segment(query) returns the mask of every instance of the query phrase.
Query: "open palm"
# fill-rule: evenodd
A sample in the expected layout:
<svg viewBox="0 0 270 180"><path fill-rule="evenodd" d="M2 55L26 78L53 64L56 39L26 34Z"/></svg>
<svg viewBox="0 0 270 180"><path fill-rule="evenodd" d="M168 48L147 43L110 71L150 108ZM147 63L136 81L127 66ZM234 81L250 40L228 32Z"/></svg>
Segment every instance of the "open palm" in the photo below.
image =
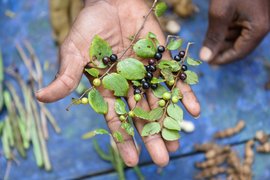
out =
<svg viewBox="0 0 270 180"><path fill-rule="evenodd" d="M143 22L145 16L150 9L143 0L127 0L95 1L86 1L86 5L77 18L68 36L62 45L60 53L61 59L61 65L58 73L58 77L47 87L37 92L36 97L43 102L52 102L63 98L72 92L77 86L81 78L83 71L89 60L88 50L92 39L97 34L110 43L115 54L121 56L124 50L130 45L130 41L129 37L136 34ZM132 136L128 135L121 127L121 123L117 115L114 110L115 97L111 91L104 89L100 86L99 90L108 103L109 108L108 112L105 116L108 126L112 132L119 131L123 134L124 143L117 143L119 151L123 159L128 166L135 166L138 162L138 153L133 140ZM160 166L165 166L169 160L168 152L176 151L180 145L178 141L164 141L159 134L154 135L142 138L154 162ZM198 102L189 85L180 81L177 84L177 86L183 94L182 102L188 111L194 116L198 116L200 112L200 107ZM161 44L165 44L165 38L155 18L151 14L139 36L144 37L150 31L156 34ZM158 106L157 99L151 92L146 92L146 99L141 100L137 105L146 110L154 109ZM135 105L135 101L133 97L133 88L131 87L129 91L127 101L131 110ZM146 121L137 118L134 118L134 124L140 133ZM125 55L125 57L135 56L130 49ZM170 59L169 54L164 54L164 58Z"/></svg>

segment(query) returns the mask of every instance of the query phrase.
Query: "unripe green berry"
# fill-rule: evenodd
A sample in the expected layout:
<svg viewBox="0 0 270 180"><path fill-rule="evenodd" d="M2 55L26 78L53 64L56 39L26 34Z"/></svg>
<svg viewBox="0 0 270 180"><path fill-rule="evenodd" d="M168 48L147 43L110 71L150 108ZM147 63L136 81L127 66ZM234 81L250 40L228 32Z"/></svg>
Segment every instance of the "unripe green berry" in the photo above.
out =
<svg viewBox="0 0 270 180"><path fill-rule="evenodd" d="M81 99L81 103L84 104L88 104L88 98L84 97Z"/></svg>
<svg viewBox="0 0 270 180"><path fill-rule="evenodd" d="M131 117L135 117L135 113L133 111L129 111L128 115Z"/></svg>
<svg viewBox="0 0 270 180"><path fill-rule="evenodd" d="M139 94L135 94L134 96L134 100L137 102L141 100L141 95Z"/></svg>
<svg viewBox="0 0 270 180"><path fill-rule="evenodd" d="M175 80L173 79L169 81L166 83L170 86L173 86L175 82Z"/></svg>
<svg viewBox="0 0 270 180"><path fill-rule="evenodd" d="M173 96L172 98L172 102L175 103L177 103L179 99L177 96Z"/></svg>
<svg viewBox="0 0 270 180"><path fill-rule="evenodd" d="M162 96L164 100L169 100L171 97L171 93L169 92L165 92L165 94L164 92Z"/></svg>
<svg viewBox="0 0 270 180"><path fill-rule="evenodd" d="M101 85L101 80L99 78L95 78L93 81L93 85L97 87Z"/></svg>
<svg viewBox="0 0 270 180"><path fill-rule="evenodd" d="M126 119L124 115L122 115L118 118L120 118L120 121L124 121Z"/></svg>
<svg viewBox="0 0 270 180"><path fill-rule="evenodd" d="M158 101L158 103L160 107L164 107L166 103L165 100L162 99Z"/></svg>

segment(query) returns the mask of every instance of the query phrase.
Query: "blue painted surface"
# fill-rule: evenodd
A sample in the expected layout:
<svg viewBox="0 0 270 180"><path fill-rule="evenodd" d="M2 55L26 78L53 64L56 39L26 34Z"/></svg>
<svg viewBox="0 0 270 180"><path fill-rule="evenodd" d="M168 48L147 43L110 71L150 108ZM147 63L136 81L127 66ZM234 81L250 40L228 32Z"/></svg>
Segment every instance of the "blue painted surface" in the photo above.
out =
<svg viewBox="0 0 270 180"><path fill-rule="evenodd" d="M252 137L257 129L263 129L269 133L270 121L270 92L264 90L264 83L268 80L270 73L264 66L265 62L270 62L270 35L268 35L257 49L243 61L224 66L218 68L214 68L204 64L195 70L203 75L200 79L200 84L193 87L201 104L202 110L201 117L196 121L186 113L185 118L193 121L196 126L196 131L192 134L186 134L182 133L181 148L173 155L178 155L192 151L192 147L194 143L203 142L210 140L213 132L233 125L240 119L244 119L247 123L247 128L240 134L223 142L235 142ZM81 140L81 135L90 130L102 127L106 127L102 116L97 116L90 108L81 106L72 108L71 112L66 112L65 108L74 94L62 100L48 106L57 119L62 131L62 135L56 135L50 128L50 139L48 143L53 166L53 171L48 173L36 167L32 152L29 152L27 161L20 159L20 166L13 165L11 172L11 179L64 179L83 175L108 169L111 166L105 162L101 161L93 150L91 141L85 141ZM57 71L57 52L51 37L52 33L50 27L48 13L48 2L40 0L14 1L16 0L0 0L0 46L3 52L5 65L16 64L23 74L25 69L20 61L15 49L14 43L27 39L32 43L43 64L46 59L51 63L50 69L45 74L44 84L48 84L54 77L54 75ZM191 19L181 21L182 30L180 36L185 38L185 40L196 42L191 51L192 55L196 57L203 40L207 25L207 16L208 0L201 1L197 0L194 2L199 5L200 13ZM166 168L168 172L175 174L175 177L181 177L182 169L187 169L187 174L193 173L192 163L196 157L188 159L191 162L189 166L176 162L188 161L186 159L174 161ZM10 9L16 13L15 19L10 19L3 14L6 9ZM5 158L0 157L0 180L2 176L6 165ZM140 161L143 162L151 160L147 152L143 147ZM150 178L156 167L152 166L142 171ZM257 176L266 177L264 168L256 165L256 172L261 173ZM269 164L261 162L265 158L269 158L269 156L263 156L257 160L270 170ZM166 175L160 176L156 175L155 178L167 178L172 176L168 173L163 173ZM108 137L99 137L105 147Z"/></svg>

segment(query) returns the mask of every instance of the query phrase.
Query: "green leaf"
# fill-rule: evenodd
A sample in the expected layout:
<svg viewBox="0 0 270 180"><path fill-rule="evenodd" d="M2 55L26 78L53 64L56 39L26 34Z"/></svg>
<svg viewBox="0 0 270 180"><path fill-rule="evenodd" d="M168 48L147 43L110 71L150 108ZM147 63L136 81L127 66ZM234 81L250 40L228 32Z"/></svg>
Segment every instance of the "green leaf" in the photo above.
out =
<svg viewBox="0 0 270 180"><path fill-rule="evenodd" d="M179 89L180 88L174 88L172 91L172 96L175 96L179 98L177 99L182 99L182 94Z"/></svg>
<svg viewBox="0 0 270 180"><path fill-rule="evenodd" d="M172 118L178 121L179 122L181 122L183 119L183 110L176 104L171 103L168 107L167 110L167 114Z"/></svg>
<svg viewBox="0 0 270 180"><path fill-rule="evenodd" d="M179 49L182 45L182 41L183 43L182 39L171 39L167 46L167 49L170 50L175 50Z"/></svg>
<svg viewBox="0 0 270 180"><path fill-rule="evenodd" d="M154 57L154 56L156 52L156 47L152 40L148 39L140 39L140 40L136 42L136 43L133 47L133 49L137 56L143 58L150 58Z"/></svg>
<svg viewBox="0 0 270 180"><path fill-rule="evenodd" d="M161 69L169 69L173 72L176 72L180 70L180 66L178 62L173 60L161 60L158 65L158 68Z"/></svg>
<svg viewBox="0 0 270 180"><path fill-rule="evenodd" d="M125 122L121 124L121 128L123 128L129 135L134 136L134 129L130 123Z"/></svg>
<svg viewBox="0 0 270 180"><path fill-rule="evenodd" d="M202 61L199 60L195 60L190 57L187 57L187 61L186 59L187 63L188 64L192 66L197 66L203 63L202 62Z"/></svg>
<svg viewBox="0 0 270 180"><path fill-rule="evenodd" d="M143 63L136 59L132 58L128 58L124 60L119 62L117 65L117 71L120 75L129 80L139 80L143 78L144 78L146 71L144 66Z"/></svg>
<svg viewBox="0 0 270 180"><path fill-rule="evenodd" d="M162 130L162 134L161 132L163 139L164 139L168 141L172 141L177 140L180 138L179 132L174 130L170 130L166 128L163 128Z"/></svg>
<svg viewBox="0 0 270 180"><path fill-rule="evenodd" d="M103 78L102 83L104 87L105 88L114 91L114 95L117 96L126 96L128 92L129 88L129 85L126 79L122 76L116 73L112 73L107 75Z"/></svg>
<svg viewBox="0 0 270 180"><path fill-rule="evenodd" d="M150 32L149 31L147 37L153 39L157 39L157 37L154 33Z"/></svg>
<svg viewBox="0 0 270 180"><path fill-rule="evenodd" d="M109 134L109 132L107 130L103 129L98 129L94 130L84 134L82 137L84 139L88 139L94 137L96 135Z"/></svg>
<svg viewBox="0 0 270 180"><path fill-rule="evenodd" d="M95 35L90 46L89 51L90 62L94 64L96 67L101 68L106 68L106 66L108 66L103 64L102 59L105 56L110 56L112 53L112 49L108 42L101 38L100 36L96 35Z"/></svg>
<svg viewBox="0 0 270 180"><path fill-rule="evenodd" d="M167 10L167 6L165 2L160 2L156 4L155 9L155 15L158 17L162 16L166 11Z"/></svg>
<svg viewBox="0 0 270 180"><path fill-rule="evenodd" d="M159 123L155 122L150 122L152 123L148 123L145 125L144 126L142 130L141 136L147 136L156 134L160 132L161 131L161 127Z"/></svg>
<svg viewBox="0 0 270 180"><path fill-rule="evenodd" d="M149 112L142 109L138 107L137 107L133 110L135 115L135 116L142 119L150 121L154 121L160 119L163 113L163 109L159 107L150 111Z"/></svg>
<svg viewBox="0 0 270 180"><path fill-rule="evenodd" d="M108 104L101 95L94 87L88 94L88 98L90 106L92 107L94 111L100 114L106 114L108 111Z"/></svg>
<svg viewBox="0 0 270 180"><path fill-rule="evenodd" d="M179 122L174 119L170 117L167 117L165 118L163 123L164 127L168 128L167 129L180 131L181 130Z"/></svg>
<svg viewBox="0 0 270 180"><path fill-rule="evenodd" d="M159 84L157 89L152 90L154 95L158 98L162 98L162 95L165 93L163 92L167 92L167 89L163 86Z"/></svg>
<svg viewBox="0 0 270 180"><path fill-rule="evenodd" d="M166 69L162 69L161 72L162 75L166 81L170 81L174 79L174 76L172 72L169 68L164 68Z"/></svg>
<svg viewBox="0 0 270 180"><path fill-rule="evenodd" d="M89 68L91 69L86 68L85 71L89 74L94 77L98 77L100 72L99 71L98 69L94 68Z"/></svg>
<svg viewBox="0 0 270 180"><path fill-rule="evenodd" d="M115 107L114 105L115 111L118 115L126 114L127 113L126 110L126 105L124 101L122 99L118 98L117 98L115 102Z"/></svg>
<svg viewBox="0 0 270 180"><path fill-rule="evenodd" d="M165 81L164 79L159 79L155 77L153 77L151 81L151 84L157 84L161 83Z"/></svg>
<svg viewBox="0 0 270 180"><path fill-rule="evenodd" d="M198 77L198 76L195 72L189 70L185 71L185 72L187 76L187 77L185 81L187 84L192 85L197 84L199 82Z"/></svg>
<svg viewBox="0 0 270 180"><path fill-rule="evenodd" d="M122 134L118 131L117 131L113 133L113 137L117 140L115 141L122 143L123 142L123 138Z"/></svg>
<svg viewBox="0 0 270 180"><path fill-rule="evenodd" d="M133 85L137 87L141 86L141 83L138 81L133 80L132 83Z"/></svg>

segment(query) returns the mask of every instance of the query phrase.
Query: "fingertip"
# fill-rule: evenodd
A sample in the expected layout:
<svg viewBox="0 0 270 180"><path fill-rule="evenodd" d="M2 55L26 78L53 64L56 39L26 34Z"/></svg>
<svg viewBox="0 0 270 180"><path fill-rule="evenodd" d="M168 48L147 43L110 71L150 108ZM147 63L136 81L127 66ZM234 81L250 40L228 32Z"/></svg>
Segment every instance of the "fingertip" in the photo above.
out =
<svg viewBox="0 0 270 180"><path fill-rule="evenodd" d="M158 166L160 167L164 167L168 165L169 161L169 156L167 152L166 154L165 154L161 157L157 158L153 158L153 162Z"/></svg>
<svg viewBox="0 0 270 180"><path fill-rule="evenodd" d="M166 145L168 152L173 153L171 152L176 152L178 150L179 146L179 141L177 140L175 141L168 141L164 142L166 143Z"/></svg>
<svg viewBox="0 0 270 180"><path fill-rule="evenodd" d="M124 162L127 166L132 167L136 166L138 164L139 158L138 153L133 140L126 140L125 142L121 143L117 143L117 146L121 156Z"/></svg>
<svg viewBox="0 0 270 180"><path fill-rule="evenodd" d="M211 49L205 46L203 46L200 51L199 55L201 60L206 61L204 62L209 62L211 59L213 53L212 53Z"/></svg>

